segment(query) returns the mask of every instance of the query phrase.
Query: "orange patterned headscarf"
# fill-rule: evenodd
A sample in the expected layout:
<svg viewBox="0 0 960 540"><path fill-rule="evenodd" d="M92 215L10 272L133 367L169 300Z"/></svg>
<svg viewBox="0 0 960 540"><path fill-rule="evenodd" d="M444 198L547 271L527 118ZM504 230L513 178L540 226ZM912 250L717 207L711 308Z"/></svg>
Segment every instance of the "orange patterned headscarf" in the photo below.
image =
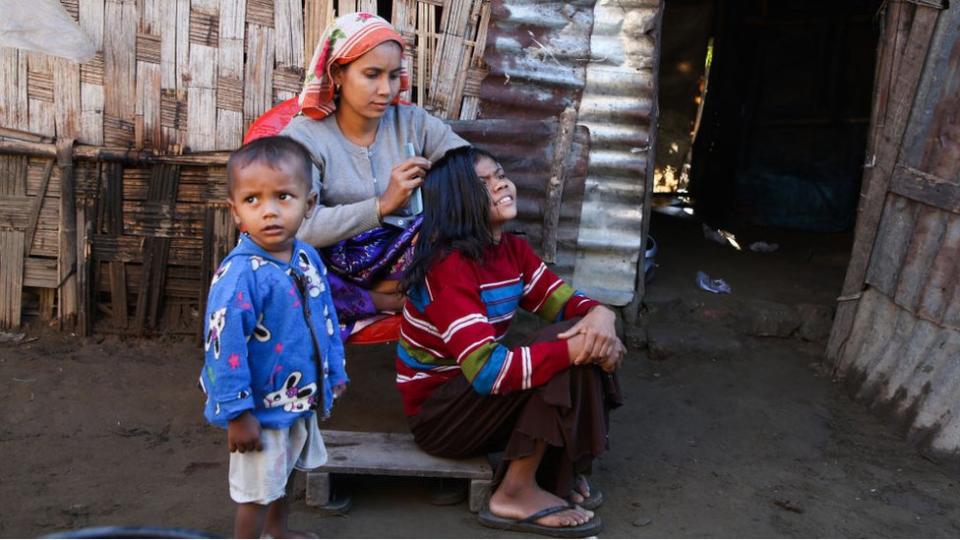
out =
<svg viewBox="0 0 960 540"><path fill-rule="evenodd" d="M335 91L330 67L335 64L346 65L384 42L395 40L403 50L403 39L390 23L378 16L363 11L344 15L336 19L324 32L314 52L305 80L304 87L299 97L301 113L315 120L321 120L331 114L336 108L334 99ZM409 78L405 69L402 65L400 76L400 90L392 103L397 105L401 93L409 88Z"/></svg>

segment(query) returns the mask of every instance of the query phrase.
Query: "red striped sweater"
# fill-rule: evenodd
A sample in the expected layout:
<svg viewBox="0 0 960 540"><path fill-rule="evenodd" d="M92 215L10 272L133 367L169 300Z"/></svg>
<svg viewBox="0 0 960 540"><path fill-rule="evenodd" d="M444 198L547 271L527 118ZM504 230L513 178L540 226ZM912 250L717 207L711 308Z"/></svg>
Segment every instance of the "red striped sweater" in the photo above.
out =
<svg viewBox="0 0 960 540"><path fill-rule="evenodd" d="M422 404L439 385L462 373L479 394L502 394L543 385L555 374L569 367L568 346L564 340L537 343L531 346L510 349L500 344L518 307L535 313L550 323L584 315L598 303L575 291L552 272L533 251L526 241L504 233L499 244L488 249L482 262L471 261L455 251L430 267L424 283L412 290L404 308L396 359L397 386L403 398L405 414L412 417L418 413Z"/></svg>

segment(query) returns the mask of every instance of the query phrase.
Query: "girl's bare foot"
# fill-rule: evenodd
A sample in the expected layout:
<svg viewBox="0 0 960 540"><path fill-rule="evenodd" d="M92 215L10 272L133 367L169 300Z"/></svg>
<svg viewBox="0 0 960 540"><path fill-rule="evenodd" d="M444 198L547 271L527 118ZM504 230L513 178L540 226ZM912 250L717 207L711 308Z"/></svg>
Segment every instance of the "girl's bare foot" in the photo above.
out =
<svg viewBox="0 0 960 540"><path fill-rule="evenodd" d="M520 486L509 486L502 483L490 498L489 509L491 513L497 516L512 519L523 519L544 509L569 504L564 500L542 489L537 484L531 484ZM571 509L544 517L536 521L537 524L549 527L568 527L580 525L588 522L593 518L594 512L575 506Z"/></svg>
<svg viewBox="0 0 960 540"><path fill-rule="evenodd" d="M590 486L585 476L581 474L577 474L573 491L570 496L570 500L575 504L580 504L590 497Z"/></svg>

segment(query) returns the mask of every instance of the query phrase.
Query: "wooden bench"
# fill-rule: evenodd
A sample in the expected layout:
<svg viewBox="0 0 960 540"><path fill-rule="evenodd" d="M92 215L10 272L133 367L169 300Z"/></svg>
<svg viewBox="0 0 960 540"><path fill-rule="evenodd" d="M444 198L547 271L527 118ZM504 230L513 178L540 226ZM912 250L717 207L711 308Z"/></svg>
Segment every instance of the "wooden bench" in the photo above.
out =
<svg viewBox="0 0 960 540"><path fill-rule="evenodd" d="M306 473L306 504L310 506L324 506L331 500L331 474L377 475L464 479L469 481L469 507L472 512L479 512L490 493L493 471L486 459L480 457L460 460L440 458L425 453L415 443L410 433L381 433L323 430L322 434L328 455L327 464Z"/></svg>

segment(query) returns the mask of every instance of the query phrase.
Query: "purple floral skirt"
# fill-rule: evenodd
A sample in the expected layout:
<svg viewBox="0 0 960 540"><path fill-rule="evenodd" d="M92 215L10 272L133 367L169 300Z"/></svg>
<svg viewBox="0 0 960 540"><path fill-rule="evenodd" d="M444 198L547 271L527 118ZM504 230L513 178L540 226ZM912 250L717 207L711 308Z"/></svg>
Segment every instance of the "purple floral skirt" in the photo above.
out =
<svg viewBox="0 0 960 540"><path fill-rule="evenodd" d="M328 278L341 329L341 337L346 340L359 322L378 315L370 294L370 288L379 281L390 279L399 279L412 259L415 242L422 220L422 216L416 219L405 229L388 226L374 228L320 250L320 254L329 271Z"/></svg>

